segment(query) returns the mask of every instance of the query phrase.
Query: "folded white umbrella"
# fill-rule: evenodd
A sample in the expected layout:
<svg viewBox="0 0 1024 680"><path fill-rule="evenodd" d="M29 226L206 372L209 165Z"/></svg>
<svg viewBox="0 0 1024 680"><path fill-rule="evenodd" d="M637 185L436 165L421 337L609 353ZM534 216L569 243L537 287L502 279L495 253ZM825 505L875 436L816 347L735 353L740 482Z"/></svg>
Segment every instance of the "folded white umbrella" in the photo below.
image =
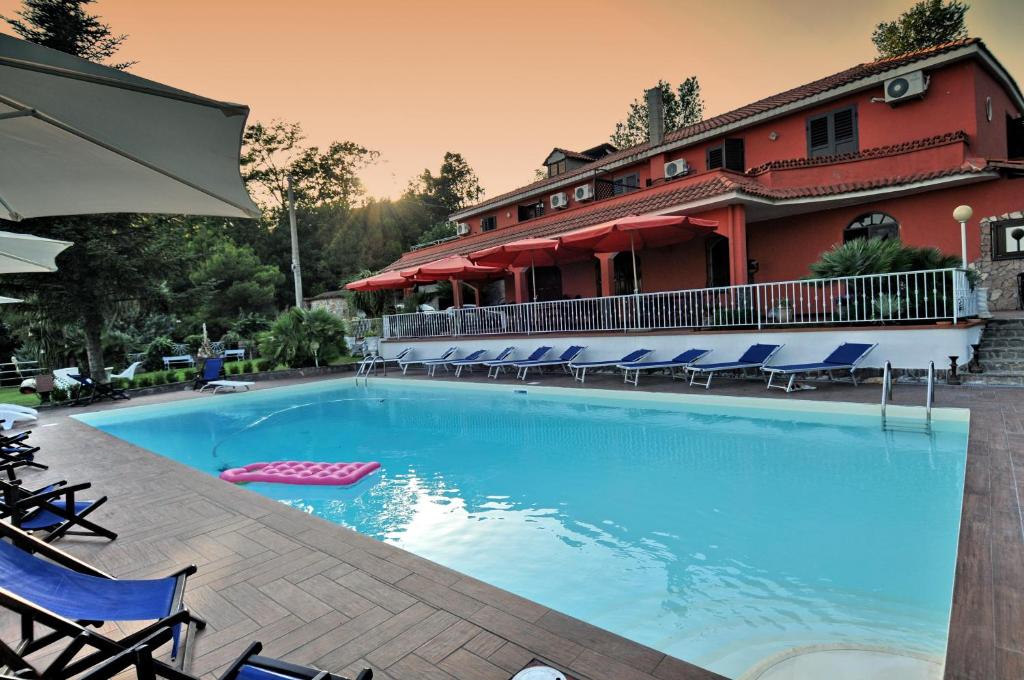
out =
<svg viewBox="0 0 1024 680"><path fill-rule="evenodd" d="M0 218L13 220L43 216L123 212L258 217L260 212L247 193L238 168L241 140L249 109L245 106L212 100L11 37L0 33Z"/></svg>
<svg viewBox="0 0 1024 680"><path fill-rule="evenodd" d="M58 270L55 260L56 256L73 244L69 242L22 234L0 231L0 274L48 272L54 272ZM19 301L9 298L5 300Z"/></svg>
<svg viewBox="0 0 1024 680"><path fill-rule="evenodd" d="M21 303L25 301L21 299L7 297L3 296L0 296L0 304L8 304Z"/></svg>

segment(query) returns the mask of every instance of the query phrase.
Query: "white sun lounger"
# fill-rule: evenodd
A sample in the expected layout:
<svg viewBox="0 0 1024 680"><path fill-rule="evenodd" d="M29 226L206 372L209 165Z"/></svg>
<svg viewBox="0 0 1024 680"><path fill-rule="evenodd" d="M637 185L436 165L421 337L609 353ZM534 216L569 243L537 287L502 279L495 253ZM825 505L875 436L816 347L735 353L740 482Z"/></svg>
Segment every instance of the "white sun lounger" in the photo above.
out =
<svg viewBox="0 0 1024 680"><path fill-rule="evenodd" d="M510 359L506 358L502 360L495 359L483 362L484 365L488 367L488 378L498 379L497 378L505 366L512 366L517 363L530 362L541 360L552 348L549 346L541 346L524 359Z"/></svg>
<svg viewBox="0 0 1024 680"><path fill-rule="evenodd" d="M683 378L686 378L686 370L695 362L707 355L711 350L699 349L690 349L669 360L653 361L642 361L618 364L618 367L624 369L624 382L638 386L640 371L669 368L671 379L677 379L676 368L683 368ZM629 378L633 373L633 380Z"/></svg>
<svg viewBox="0 0 1024 680"><path fill-rule="evenodd" d="M482 360L483 355L487 353L485 349L479 349L459 359L449 358L442 358L424 361L423 363L426 367L429 376L434 376L438 366L442 366L447 371L450 366L456 365L456 362L474 362Z"/></svg>
<svg viewBox="0 0 1024 680"><path fill-rule="evenodd" d="M422 365L428 368L430 364L449 359L459 350L456 346L451 346L439 357L424 359L417 359L403 358L397 362L404 376L407 372L408 368L415 365Z"/></svg>
<svg viewBox="0 0 1024 680"><path fill-rule="evenodd" d="M734 371L741 371L751 368L761 369L784 345L760 344L754 344L748 348L737 361L708 364L692 364L688 369L691 373L690 386L694 385L697 374L707 374L707 380L704 385L705 389L709 389L714 374L719 372Z"/></svg>
<svg viewBox="0 0 1024 680"><path fill-rule="evenodd" d="M476 365L487 365L491 360L485 359L478 355L477 357L454 360L448 364L455 367L455 376L460 377L463 368L469 367L472 372L472 367ZM515 347L509 346L502 350L493 361L501 361L505 360L515 351Z"/></svg>
<svg viewBox="0 0 1024 680"><path fill-rule="evenodd" d="M198 391L203 392L207 387L214 387L213 392L218 393L221 389L234 391L243 390L248 391L255 383L251 381L221 380L207 381Z"/></svg>
<svg viewBox="0 0 1024 680"><path fill-rule="evenodd" d="M641 361L653 351L646 349L637 349L618 359L612 360L599 360L583 362L572 361L568 364L568 368L572 371L574 379L582 383L585 382L586 372L588 368L593 368L615 366L626 363L631 363Z"/></svg>

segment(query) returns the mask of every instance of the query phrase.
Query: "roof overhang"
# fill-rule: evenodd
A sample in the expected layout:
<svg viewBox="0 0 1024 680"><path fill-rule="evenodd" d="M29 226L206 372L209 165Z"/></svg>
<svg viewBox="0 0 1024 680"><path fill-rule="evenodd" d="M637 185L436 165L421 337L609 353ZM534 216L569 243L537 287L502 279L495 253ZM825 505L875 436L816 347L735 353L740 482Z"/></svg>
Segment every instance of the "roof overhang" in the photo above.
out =
<svg viewBox="0 0 1024 680"><path fill-rule="evenodd" d="M710 130L644 150L586 172L536 188L523 190L507 196L499 203L491 204L485 203L453 213L448 219L458 221L503 204L512 203L534 197L540 193L554 192L571 185L584 183L602 175L660 154L686 148L717 137L781 117L882 84L886 80L906 73L943 66L972 57L978 58L997 80L1001 82L1020 111L1024 113L1024 96L1012 77L982 44L974 43L953 50L879 72L824 92L750 116L736 122L723 125Z"/></svg>

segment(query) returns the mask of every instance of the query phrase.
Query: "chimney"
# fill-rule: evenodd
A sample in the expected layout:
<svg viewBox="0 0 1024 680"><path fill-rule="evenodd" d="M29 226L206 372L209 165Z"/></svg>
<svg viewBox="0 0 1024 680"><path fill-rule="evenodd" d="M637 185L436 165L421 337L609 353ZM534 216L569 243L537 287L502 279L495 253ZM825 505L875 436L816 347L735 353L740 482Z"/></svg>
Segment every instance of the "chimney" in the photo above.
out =
<svg viewBox="0 0 1024 680"><path fill-rule="evenodd" d="M648 119L649 141L652 145L658 145L662 143L664 139L665 129L664 112L662 94L660 87L655 87L646 91L646 100L648 111Z"/></svg>

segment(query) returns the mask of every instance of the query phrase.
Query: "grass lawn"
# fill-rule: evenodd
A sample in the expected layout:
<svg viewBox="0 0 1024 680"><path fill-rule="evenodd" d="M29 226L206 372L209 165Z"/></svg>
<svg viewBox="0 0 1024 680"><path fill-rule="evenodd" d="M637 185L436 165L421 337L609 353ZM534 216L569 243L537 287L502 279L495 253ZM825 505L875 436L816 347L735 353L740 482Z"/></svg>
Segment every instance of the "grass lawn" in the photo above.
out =
<svg viewBox="0 0 1024 680"><path fill-rule="evenodd" d="M0 403L12 404L26 406L34 408L38 406L41 402L38 396L34 394L25 395L20 393L18 387L15 386L11 387L4 387L0 388Z"/></svg>

